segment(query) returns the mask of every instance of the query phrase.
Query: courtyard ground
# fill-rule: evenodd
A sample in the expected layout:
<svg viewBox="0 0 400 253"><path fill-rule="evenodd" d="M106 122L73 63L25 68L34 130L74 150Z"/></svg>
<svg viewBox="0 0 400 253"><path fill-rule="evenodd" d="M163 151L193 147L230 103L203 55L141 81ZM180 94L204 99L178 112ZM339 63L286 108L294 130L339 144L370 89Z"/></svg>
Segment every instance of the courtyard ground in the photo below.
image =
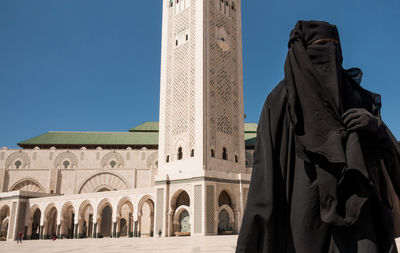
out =
<svg viewBox="0 0 400 253"><path fill-rule="evenodd" d="M179 237L157 238L124 238L114 239L110 238L102 239L82 239L68 240L68 239L52 241L46 240L36 240L24 241L21 245L14 242L0 242L0 252L5 253L32 253L41 252L39 253L73 252L88 253L93 252L100 253L100 252L113 253L175 253L234 253L236 244L237 236L210 236L206 237ZM400 245L400 240L398 239L396 244Z"/></svg>
<svg viewBox="0 0 400 253"><path fill-rule="evenodd" d="M173 237L151 238L122 238L114 239L110 238L94 239L66 239L53 241L47 240L24 240L22 244L14 242L0 242L0 253L34 253L38 252L43 253L79 252L87 253L94 252L98 253L102 252L113 253L176 253L234 253L236 244L237 236L209 236L205 237Z"/></svg>

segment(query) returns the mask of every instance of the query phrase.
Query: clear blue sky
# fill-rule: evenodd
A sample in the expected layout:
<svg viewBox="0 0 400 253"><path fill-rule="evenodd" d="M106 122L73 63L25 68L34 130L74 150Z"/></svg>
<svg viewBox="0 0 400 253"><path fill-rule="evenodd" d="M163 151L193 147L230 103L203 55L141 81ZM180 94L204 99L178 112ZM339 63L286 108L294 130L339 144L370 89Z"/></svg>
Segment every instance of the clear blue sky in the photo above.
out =
<svg viewBox="0 0 400 253"><path fill-rule="evenodd" d="M0 147L17 148L16 143L49 131L126 131L130 128L146 121L158 121L159 99L159 80L161 45L161 22L162 0L0 0ZM383 95L382 117L398 139L400 136L400 82L397 75L400 71L400 0L243 0L242 7L244 71L244 99L247 122L257 122L261 108L268 93L283 78L283 63L286 55L289 32L299 19L310 19L325 20L338 26L342 42L345 68L360 67L364 72L363 87Z"/></svg>

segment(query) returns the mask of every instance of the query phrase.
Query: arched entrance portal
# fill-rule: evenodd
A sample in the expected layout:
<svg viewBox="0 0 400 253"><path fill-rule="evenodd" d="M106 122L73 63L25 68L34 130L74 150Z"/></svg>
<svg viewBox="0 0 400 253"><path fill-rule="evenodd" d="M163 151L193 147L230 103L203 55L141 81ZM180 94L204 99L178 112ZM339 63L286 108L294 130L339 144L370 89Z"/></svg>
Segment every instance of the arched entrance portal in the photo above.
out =
<svg viewBox="0 0 400 253"><path fill-rule="evenodd" d="M47 209L45 213L46 213L44 224L44 228L43 235L44 233L44 238L48 239L49 238L53 235L56 235L57 231L57 209L53 206Z"/></svg>
<svg viewBox="0 0 400 253"><path fill-rule="evenodd" d="M2 238L6 239L8 234L8 228L9 222L10 210L7 204L0 209L0 236L1 240Z"/></svg>
<svg viewBox="0 0 400 253"><path fill-rule="evenodd" d="M32 217L31 232L31 239L39 239L40 232L40 228L41 212L39 208L35 208Z"/></svg>
<svg viewBox="0 0 400 253"><path fill-rule="evenodd" d="M127 197L123 197L119 202L117 206L117 234L113 236L122 237L132 237L133 235L133 206L129 198Z"/></svg>
<svg viewBox="0 0 400 253"><path fill-rule="evenodd" d="M235 227L235 216L233 212L233 207L232 200L230 196L227 191L223 190L220 194L218 200L218 206L219 204L218 213L218 234L222 235L225 234L234 234Z"/></svg>
<svg viewBox="0 0 400 253"><path fill-rule="evenodd" d="M61 238L74 238L74 234L76 234L75 221L75 210L71 203L67 203L63 206L61 214L62 215L61 226Z"/></svg>
<svg viewBox="0 0 400 253"><path fill-rule="evenodd" d="M88 238L92 237L93 233L93 208L90 202L86 201L81 204L81 205L79 209L78 234L78 238Z"/></svg>
<svg viewBox="0 0 400 253"><path fill-rule="evenodd" d="M187 210L185 210L181 212L179 216L179 232L185 232L183 233L190 232L190 218L189 214Z"/></svg>
<svg viewBox="0 0 400 253"><path fill-rule="evenodd" d="M141 202L139 212L139 235L142 237L150 237L154 236L154 202L150 199L146 199L142 201Z"/></svg>
<svg viewBox="0 0 400 253"><path fill-rule="evenodd" d="M171 207L174 211L172 222L173 226L172 225L173 233L175 236L185 236L190 235L191 231L190 220L190 216L189 212L190 208L190 198L186 191L182 191L175 193L172 199Z"/></svg>
<svg viewBox="0 0 400 253"><path fill-rule="evenodd" d="M111 237L112 233L111 231L112 227L112 210L111 206L107 204L101 211L101 219L99 235L98 237L100 238L105 237Z"/></svg>
<svg viewBox="0 0 400 253"><path fill-rule="evenodd" d="M233 229L231 225L231 218L229 213L226 209L222 209L219 213L218 218L218 234L233 234Z"/></svg>

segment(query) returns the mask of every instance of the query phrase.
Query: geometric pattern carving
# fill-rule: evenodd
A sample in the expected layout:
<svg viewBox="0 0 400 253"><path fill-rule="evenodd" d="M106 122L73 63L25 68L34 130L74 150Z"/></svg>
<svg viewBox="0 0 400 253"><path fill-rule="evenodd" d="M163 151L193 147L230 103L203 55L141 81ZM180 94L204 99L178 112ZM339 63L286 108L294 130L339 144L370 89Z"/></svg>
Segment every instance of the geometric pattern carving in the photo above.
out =
<svg viewBox="0 0 400 253"><path fill-rule="evenodd" d="M156 209L157 207L156 214L156 233L159 233L160 230L163 231L164 213L164 189L162 188L158 189L157 190L157 204Z"/></svg>
<svg viewBox="0 0 400 253"><path fill-rule="evenodd" d="M124 167L124 160L121 154L116 152L109 152L111 153L107 153L102 159L101 162L101 166L104 168L120 168Z"/></svg>
<svg viewBox="0 0 400 253"><path fill-rule="evenodd" d="M80 188L79 193L91 193L100 191L104 191L123 190L128 189L128 186L123 179L120 178L120 177L110 173L101 173L90 177L90 178L86 180Z"/></svg>
<svg viewBox="0 0 400 253"><path fill-rule="evenodd" d="M194 148L195 142L195 62L195 57L196 53L195 49L196 33L195 24L196 4L194 0L189 4L188 0L186 4L187 8L181 11L178 15L174 15L174 8L168 8L167 41L166 78L165 109L165 155L171 155L176 152L173 141L180 136L184 135L184 151L186 152ZM185 34L184 38L185 42L176 46L176 35Z"/></svg>
<svg viewBox="0 0 400 253"><path fill-rule="evenodd" d="M35 192L44 192L44 190L40 183L33 179L29 178L25 178L25 179L19 181L13 185L10 189L10 191L15 191L19 190Z"/></svg>
<svg viewBox="0 0 400 253"><path fill-rule="evenodd" d="M53 165L54 163L54 168L74 168L78 167L78 160L75 154L71 152L67 151L66 152L60 153L55 159Z"/></svg>
<svg viewBox="0 0 400 253"><path fill-rule="evenodd" d="M6 167L7 169L11 169L11 168L15 169L19 168L20 169L29 168L31 161L28 155L25 153L21 151L17 151L8 156L8 157L6 161Z"/></svg>
<svg viewBox="0 0 400 253"><path fill-rule="evenodd" d="M153 153L148 157L146 162L147 168L154 169L152 168L157 168L157 166L158 152L155 152Z"/></svg>
<svg viewBox="0 0 400 253"><path fill-rule="evenodd" d="M194 232L197 233L201 233L202 231L202 185L195 185L194 188Z"/></svg>
<svg viewBox="0 0 400 253"><path fill-rule="evenodd" d="M207 229L207 233L214 233L214 186L210 185L208 185L206 189L207 189Z"/></svg>
<svg viewBox="0 0 400 253"><path fill-rule="evenodd" d="M216 137L218 132L231 136L233 141L233 153L237 153L239 146L239 124L241 115L238 115L239 109L238 63L237 58L236 17L228 4L226 11L224 5L221 11L219 7L220 1L209 0L209 9L209 40L208 44L210 45L209 52L209 92L210 132L210 145L216 146L217 139ZM229 42L229 50L222 50L218 45L218 41L221 36L221 31L224 32L227 42Z"/></svg>

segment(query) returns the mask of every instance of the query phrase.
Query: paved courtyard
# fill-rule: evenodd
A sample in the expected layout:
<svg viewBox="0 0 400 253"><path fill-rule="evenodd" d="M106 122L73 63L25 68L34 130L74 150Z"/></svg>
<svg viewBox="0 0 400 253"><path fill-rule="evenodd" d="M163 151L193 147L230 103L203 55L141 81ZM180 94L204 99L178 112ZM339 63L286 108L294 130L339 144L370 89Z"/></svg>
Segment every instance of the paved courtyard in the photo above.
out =
<svg viewBox="0 0 400 253"><path fill-rule="evenodd" d="M237 236L211 236L207 237L180 237L158 238L125 238L113 239L109 238L105 239L57 240L58 241L38 240L24 241L21 245L14 242L0 242L0 252L5 253L11 252L14 253L32 253L39 252L43 253L70 252L83 252L87 253L92 252L123 253L127 252L134 253L150 253L154 252L159 253L208 253L234 253L236 244ZM397 244L400 245L400 240L397 240Z"/></svg>
<svg viewBox="0 0 400 253"><path fill-rule="evenodd" d="M93 252L122 253L150 253L154 252L159 253L169 253L173 252L184 253L203 253L207 252L214 253L234 253L236 244L237 236L209 236L207 237L190 237L146 238L124 238L114 239L110 238L104 239L80 239L70 240L66 239L53 241L47 240L34 240L24 241L21 245L14 242L0 242L0 252L5 253L33 253L38 252L42 253L71 252L82 252L86 253Z"/></svg>

